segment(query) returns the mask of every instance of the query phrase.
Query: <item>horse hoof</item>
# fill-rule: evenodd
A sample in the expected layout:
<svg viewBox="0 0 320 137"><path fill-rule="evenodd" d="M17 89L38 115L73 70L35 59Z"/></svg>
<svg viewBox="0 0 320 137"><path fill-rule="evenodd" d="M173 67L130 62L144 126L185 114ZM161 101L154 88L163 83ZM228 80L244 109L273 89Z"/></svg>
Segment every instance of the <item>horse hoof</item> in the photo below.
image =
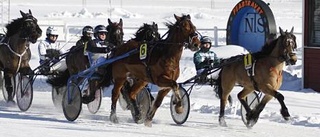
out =
<svg viewBox="0 0 320 137"><path fill-rule="evenodd" d="M257 120L251 119L253 120L248 120L246 126L249 130L250 129L257 123Z"/></svg>
<svg viewBox="0 0 320 137"><path fill-rule="evenodd" d="M152 121L150 120L145 120L144 125L148 127L152 127Z"/></svg>
<svg viewBox="0 0 320 137"><path fill-rule="evenodd" d="M281 114L285 120L289 120L290 119L290 115L287 109L283 109L282 111L281 109Z"/></svg>
<svg viewBox="0 0 320 137"><path fill-rule="evenodd" d="M137 115L135 115L134 118L135 123L140 124L142 124L144 122L141 115L139 114Z"/></svg>
<svg viewBox="0 0 320 137"><path fill-rule="evenodd" d="M223 127L227 127L227 125L225 121L225 118L224 117L220 117L219 120L219 125Z"/></svg>
<svg viewBox="0 0 320 137"><path fill-rule="evenodd" d="M287 121L288 121L292 118L289 116L287 117L282 117Z"/></svg>
<svg viewBox="0 0 320 137"><path fill-rule="evenodd" d="M82 103L87 104L88 104L96 99L94 98L96 97L84 96L82 98Z"/></svg>
<svg viewBox="0 0 320 137"><path fill-rule="evenodd" d="M181 104L182 103L177 103L175 107L175 110L177 114L179 114L183 113L183 108Z"/></svg>
<svg viewBox="0 0 320 137"><path fill-rule="evenodd" d="M110 117L110 121L113 123L117 123L115 124L119 123L117 116L115 114L111 114Z"/></svg>
<svg viewBox="0 0 320 137"><path fill-rule="evenodd" d="M142 124L144 121L141 119L137 120L136 121L137 124Z"/></svg>
<svg viewBox="0 0 320 137"><path fill-rule="evenodd" d="M8 100L6 106L8 107L12 107L16 105L16 102L13 100Z"/></svg>

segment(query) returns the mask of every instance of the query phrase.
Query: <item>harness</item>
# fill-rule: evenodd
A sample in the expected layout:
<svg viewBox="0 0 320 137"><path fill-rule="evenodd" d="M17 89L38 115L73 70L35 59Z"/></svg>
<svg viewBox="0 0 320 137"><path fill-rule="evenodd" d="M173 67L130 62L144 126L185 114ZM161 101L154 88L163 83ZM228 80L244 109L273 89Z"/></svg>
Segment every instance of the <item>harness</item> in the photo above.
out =
<svg viewBox="0 0 320 137"><path fill-rule="evenodd" d="M148 55L152 52L149 53L148 51L150 51L147 49L150 49L151 52L153 50L155 46L154 45L148 46L148 42L144 41L143 41L139 48L139 58L142 63L143 63L146 68L146 72L148 76L151 80L152 83L154 83L154 80L152 76L151 70L148 64L148 62L150 62L150 55ZM149 58L147 58L148 56Z"/></svg>
<svg viewBox="0 0 320 137"><path fill-rule="evenodd" d="M19 70L21 66L22 58L22 56L26 53L29 48L28 46L25 46L25 50L20 54L14 51L9 44L10 39L10 37L6 43L1 43L5 38L3 38L2 40L1 38L0 44L3 44L7 46L10 51L10 52L19 57L18 66L16 72L16 74Z"/></svg>
<svg viewBox="0 0 320 137"><path fill-rule="evenodd" d="M253 57L252 59L252 55L250 53L245 55L244 54L244 58L243 56L245 70L247 71L247 75L250 77L251 81L253 83L254 89L257 91L261 91L258 89L258 85L254 78L254 75L256 74L254 74L256 62L257 60L256 61Z"/></svg>

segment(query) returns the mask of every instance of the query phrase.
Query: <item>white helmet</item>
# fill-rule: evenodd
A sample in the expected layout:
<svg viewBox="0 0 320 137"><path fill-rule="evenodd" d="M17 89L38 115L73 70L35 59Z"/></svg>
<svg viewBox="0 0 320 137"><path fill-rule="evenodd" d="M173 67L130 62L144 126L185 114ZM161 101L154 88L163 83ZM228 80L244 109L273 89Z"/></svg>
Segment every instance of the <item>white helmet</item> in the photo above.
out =
<svg viewBox="0 0 320 137"><path fill-rule="evenodd" d="M46 35L48 36L49 35L59 35L57 28L53 27L54 26L49 26L46 31Z"/></svg>

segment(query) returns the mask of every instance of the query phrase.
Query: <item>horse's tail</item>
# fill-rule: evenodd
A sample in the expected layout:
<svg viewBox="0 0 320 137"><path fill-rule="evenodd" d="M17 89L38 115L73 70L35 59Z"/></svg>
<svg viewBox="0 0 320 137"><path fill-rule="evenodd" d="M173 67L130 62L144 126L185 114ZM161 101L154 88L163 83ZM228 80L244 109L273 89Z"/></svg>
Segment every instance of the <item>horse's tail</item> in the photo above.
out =
<svg viewBox="0 0 320 137"><path fill-rule="evenodd" d="M66 70L52 78L49 78L46 82L52 86L55 87L60 87L67 86L68 79L70 76L70 74L67 68Z"/></svg>
<svg viewBox="0 0 320 137"><path fill-rule="evenodd" d="M221 79L222 75L222 68L219 73L217 81L216 80L216 84L217 88L216 86L217 90L216 91L219 98L221 99L222 93Z"/></svg>

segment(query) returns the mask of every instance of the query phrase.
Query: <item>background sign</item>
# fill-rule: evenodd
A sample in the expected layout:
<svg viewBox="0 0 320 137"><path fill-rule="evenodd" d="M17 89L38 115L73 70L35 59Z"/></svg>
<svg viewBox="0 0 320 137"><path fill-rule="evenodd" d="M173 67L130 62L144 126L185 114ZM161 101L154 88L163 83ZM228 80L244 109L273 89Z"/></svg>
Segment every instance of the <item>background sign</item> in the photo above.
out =
<svg viewBox="0 0 320 137"><path fill-rule="evenodd" d="M271 10L268 5L264 2L260 0L242 0L233 8L231 13L229 17L227 28L227 45L239 45L251 52L255 52L260 51L262 47L268 39L274 39L276 35L276 26L273 14Z"/></svg>

